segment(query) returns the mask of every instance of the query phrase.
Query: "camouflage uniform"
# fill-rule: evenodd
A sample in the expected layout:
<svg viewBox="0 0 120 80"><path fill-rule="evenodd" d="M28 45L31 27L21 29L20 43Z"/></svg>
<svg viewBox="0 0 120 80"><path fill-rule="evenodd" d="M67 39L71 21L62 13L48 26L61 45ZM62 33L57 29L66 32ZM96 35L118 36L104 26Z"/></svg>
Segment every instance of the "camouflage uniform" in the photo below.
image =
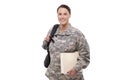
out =
<svg viewBox="0 0 120 80"><path fill-rule="evenodd" d="M89 47L87 42L84 36L81 31L75 28L70 25L69 25L67 29L63 32L61 34L59 27L57 30L53 38L51 38L55 41L53 42L55 43L51 42L49 48L50 52L51 62L47 70L45 75L51 80L84 80L83 74L82 73L82 69L85 69L88 65L90 61L90 56ZM79 51L79 58L77 59L77 63L74 68L74 70L75 68L77 72L76 76L72 77L71 76L60 73L61 69L60 71L60 53L65 52L76 52L74 51ZM46 48L47 42L45 41L43 41L43 44L42 46L45 50ZM48 33L49 35L51 31L51 28Z"/></svg>

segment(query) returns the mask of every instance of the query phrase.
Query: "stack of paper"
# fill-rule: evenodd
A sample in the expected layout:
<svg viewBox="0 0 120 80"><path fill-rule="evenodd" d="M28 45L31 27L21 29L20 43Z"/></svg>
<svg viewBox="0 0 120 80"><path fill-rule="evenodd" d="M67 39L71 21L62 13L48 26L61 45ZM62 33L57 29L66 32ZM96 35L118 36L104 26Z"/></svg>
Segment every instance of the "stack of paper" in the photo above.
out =
<svg viewBox="0 0 120 80"><path fill-rule="evenodd" d="M77 62L77 57L79 56L78 53L79 52L75 52L71 53L62 53L60 54L61 68L61 73L66 74L67 74L67 72L73 68Z"/></svg>

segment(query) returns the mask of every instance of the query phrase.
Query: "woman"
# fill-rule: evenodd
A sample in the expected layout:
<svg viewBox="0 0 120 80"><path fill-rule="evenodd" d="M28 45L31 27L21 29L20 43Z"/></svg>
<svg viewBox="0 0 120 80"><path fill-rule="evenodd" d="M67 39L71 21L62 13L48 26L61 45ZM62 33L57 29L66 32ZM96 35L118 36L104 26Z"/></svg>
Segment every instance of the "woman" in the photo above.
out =
<svg viewBox="0 0 120 80"><path fill-rule="evenodd" d="M90 61L90 57L89 48L88 44L84 36L81 31L75 28L69 23L69 19L71 15L71 9L66 5L63 4L61 5L57 8L57 11L58 19L59 23L60 23L58 28L53 38L52 39L54 40L54 44L53 42L50 43L49 48L51 60L50 64L47 69L46 74L46 75L49 79L50 80L84 80L82 72L82 69L85 69L88 65ZM71 69L71 70L66 73L68 74L62 74L60 68L61 70L60 61L60 53L65 52L74 52L77 51L79 52L79 59L78 57L76 65ZM51 32L51 28L48 33L43 42L42 48L46 49L47 43L48 43L50 39L49 36Z"/></svg>

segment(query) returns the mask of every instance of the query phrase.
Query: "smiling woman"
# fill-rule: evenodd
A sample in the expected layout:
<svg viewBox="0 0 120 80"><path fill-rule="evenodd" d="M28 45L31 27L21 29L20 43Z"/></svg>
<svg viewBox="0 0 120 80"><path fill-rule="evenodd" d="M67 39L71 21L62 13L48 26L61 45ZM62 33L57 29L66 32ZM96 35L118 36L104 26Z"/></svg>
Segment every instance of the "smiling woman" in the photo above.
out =
<svg viewBox="0 0 120 80"><path fill-rule="evenodd" d="M69 23L69 19L71 15L71 11L69 7L65 5L60 5L62 6L59 6L57 10L59 23L61 24L60 29L60 31L63 31L68 27Z"/></svg>
<svg viewBox="0 0 120 80"><path fill-rule="evenodd" d="M46 74L46 75L49 79L50 80L84 80L83 74L82 73L82 69L85 69L88 65L90 62L90 56L89 47L87 41L81 31L74 27L69 23L69 19L71 15L71 10L68 5L63 4L61 5L57 8L57 10L58 20L60 24L59 23L59 27L58 27L56 32L52 38L52 40L55 42L50 41L50 37L51 29L49 31L43 42L42 48L47 49L47 44L50 42L49 47L50 56L51 60L50 64L47 69ZM75 52L76 51L77 51L79 55L77 58L77 62L76 63L67 73L68 74L65 74L61 73L61 68L60 53L68 52L71 53Z"/></svg>
<svg viewBox="0 0 120 80"><path fill-rule="evenodd" d="M75 45L79 46L80 43L83 48L84 44L83 46L81 43L85 41L82 39L85 37L78 39L82 36L80 35L78 38L77 34L81 34L78 30L76 32L75 28L69 27L74 25L73 26L81 30L85 35L87 39L88 37L88 42L90 45L90 61L91 61L89 66L84 70L84 76L85 80L104 80L116 80L120 80L120 62L119 64L120 58L120 22L120 1L118 0L75 0L77 1L71 0L17 0L0 0L0 80L48 80L48 78L43 74L46 70L46 69L43 65L45 54L46 56L46 51L41 47L43 39L46 35L47 31L48 28L52 26L50 25L56 23L60 22L59 27L53 39L56 42L50 44L51 58L52 60L48 68L46 74L50 76L54 80L56 76L58 80L59 76L60 75L64 76L68 78L68 77L60 73L59 58L59 53L65 53L65 51L69 51L68 53L72 52L75 50L81 49L79 47L75 48ZM65 29L63 29L64 26L61 19L61 21L55 18L57 17L58 19L58 13L57 9L59 5L64 4L62 3L69 5L71 10L71 12L70 13L68 8L61 7L58 9L60 12L60 9L67 11L67 16L70 15L67 22L66 23L70 22L69 25L70 26ZM64 31L59 31L61 26L63 30ZM84 59L80 59L79 59L82 63ZM65 18L66 13L63 18L63 21ZM82 42L79 42L79 41L83 40ZM79 65L79 62L76 64ZM48 37L46 40L49 39ZM82 54L81 55L83 58Z"/></svg>

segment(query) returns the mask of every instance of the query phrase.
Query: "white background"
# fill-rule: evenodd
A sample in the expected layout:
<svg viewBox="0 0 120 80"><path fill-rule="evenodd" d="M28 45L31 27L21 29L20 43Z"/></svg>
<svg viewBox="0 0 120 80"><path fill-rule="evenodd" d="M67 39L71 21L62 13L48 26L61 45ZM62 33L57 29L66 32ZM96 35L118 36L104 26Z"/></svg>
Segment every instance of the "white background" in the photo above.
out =
<svg viewBox="0 0 120 80"><path fill-rule="evenodd" d="M56 10L59 5L63 3L68 4L70 7L72 11L72 15L70 19L70 22L73 26L78 28L83 32L87 39L90 46L91 54L91 62L87 69L84 70L84 74L85 80L120 80L119 73L120 75L120 55L119 57L120 51L120 40L119 36L120 32L119 30L120 24L120 4L119 0L75 0L77 1L71 0L0 0L0 80L47 80L46 76L44 75L46 70L43 65L44 58L47 54L45 50L43 50L41 46L42 42L48 31L50 27L54 24L58 23L57 18Z"/></svg>

